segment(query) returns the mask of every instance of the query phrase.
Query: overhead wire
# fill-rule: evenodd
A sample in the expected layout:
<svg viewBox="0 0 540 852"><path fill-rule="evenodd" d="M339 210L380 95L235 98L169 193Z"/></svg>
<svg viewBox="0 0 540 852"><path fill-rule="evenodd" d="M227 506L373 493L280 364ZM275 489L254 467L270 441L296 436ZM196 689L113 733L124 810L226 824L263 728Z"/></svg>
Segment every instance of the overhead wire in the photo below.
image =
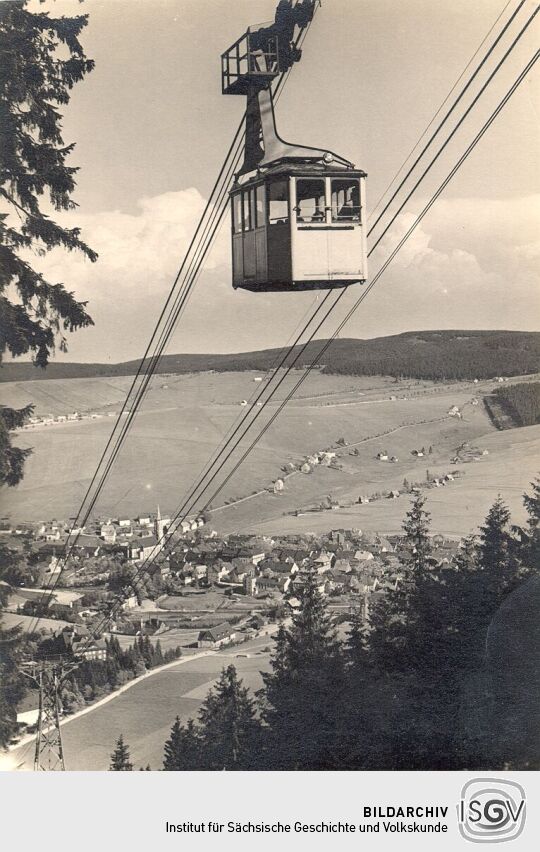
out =
<svg viewBox="0 0 540 852"><path fill-rule="evenodd" d="M390 220L381 236L371 248L369 254L371 255L379 243L382 238L387 232L407 202L438 159L465 119L469 114L495 75L502 66L524 33L532 22L538 10L538 7L530 17L518 35L513 41L510 47L506 52L477 95L458 124L452 131L419 179L403 203ZM230 456L230 452L225 460L226 462Z"/></svg>
<svg viewBox="0 0 540 852"><path fill-rule="evenodd" d="M538 52L530 61L493 112L488 120L427 204L374 277L349 311L332 336L317 353L310 366L303 374L265 426L235 465L216 491L208 498L204 505L199 511L206 511L255 446L308 376L311 370L322 358L331 344L379 280L402 247L431 208L437 199L476 146L502 109L538 59ZM141 565L142 571L157 558L157 555ZM344 289L336 301L336 303L346 291ZM308 341L304 346L308 345L312 341Z"/></svg>
<svg viewBox="0 0 540 852"><path fill-rule="evenodd" d="M409 153L404 160L394 176L370 211L369 219L372 219L383 200L393 185L395 184L406 165L420 145L429 130L432 126L445 105L448 101L474 60L504 14L506 10L511 4L512 0L508 0L500 13L466 65L461 72L448 93Z"/></svg>
<svg viewBox="0 0 540 852"><path fill-rule="evenodd" d="M218 490L212 494L202 511L212 502L254 448L262 436L273 423L307 377L311 369L319 362L335 339L382 276L397 254L428 212L487 131L519 86L524 80L540 57L540 49L534 55L507 92L451 171L401 239L372 280L367 286L340 324L332 336L317 353L310 366L301 377L274 414L261 433L245 452Z"/></svg>
<svg viewBox="0 0 540 852"><path fill-rule="evenodd" d="M73 525L76 529L84 529L101 491L133 422L138 409L147 392L150 380L158 364L165 347L186 304L192 289L199 275L205 258L227 211L227 193L234 171L238 167L243 147L243 128L246 115L245 111L206 205L167 298L116 422L82 502ZM41 603L51 596L80 537L79 531L73 537L69 536L62 566L48 588L44 589ZM276 83L274 93L277 101L292 71L290 67L287 72L281 74ZM193 249L194 253L181 286L173 301L172 308L169 308L175 289ZM169 315L159 337L155 351L148 361L149 353L163 319L167 314L168 309ZM295 45L301 47L311 25L312 20L298 35ZM115 433L124 415L127 417L109 457L107 458ZM100 470L105 461L105 466L92 498L87 502ZM128 402L141 375L142 379L133 403ZM40 615L29 625L28 632L36 631ZM203 227L198 245L195 240ZM203 226L208 212L211 218ZM213 200L217 191L218 201ZM83 507L87 503L87 507L83 514Z"/></svg>
<svg viewBox="0 0 540 852"><path fill-rule="evenodd" d="M420 161L442 128L446 123L494 51L524 5L527 0L520 0L519 4L497 37L494 41L473 73L435 130L394 192L368 231L368 236L372 233Z"/></svg>
<svg viewBox="0 0 540 852"><path fill-rule="evenodd" d="M414 187L386 227L384 231L370 251L370 254L374 250L393 223L407 202L428 173L444 150L470 113L473 108L483 93L518 42L536 15L537 9L530 17L522 29L487 80L459 122L417 182ZM484 58L467 85L470 85L474 77L485 62L517 13L523 4L522 2L516 11L501 33ZM454 104L452 110L460 100L459 99ZM461 98L465 90L463 90L459 98ZM429 146L424 147L424 153Z"/></svg>
<svg viewBox="0 0 540 852"><path fill-rule="evenodd" d="M325 342L306 371L302 375L261 431L246 450L222 483L206 502L201 511L205 511L252 451L308 376L313 367L323 358L330 345L353 315L372 289L377 283L397 254L423 219L482 138L501 111L530 71L540 56L540 51L537 51L500 102L442 183L386 260L375 276L353 305L330 339ZM132 582L136 582L153 561L157 558L157 554L153 558L146 560L140 567ZM113 606L115 607L122 602L122 594ZM343 290L335 303L347 292Z"/></svg>
<svg viewBox="0 0 540 852"><path fill-rule="evenodd" d="M386 225L372 247L372 251L378 246L399 214L404 208L420 184L431 170L439 158L465 121L481 97L532 23L540 10L540 4L536 7L488 77L464 113L429 164L407 195L394 215L390 224ZM371 234L375 226L376 222L368 232L368 236Z"/></svg>
<svg viewBox="0 0 540 852"><path fill-rule="evenodd" d="M271 420L267 425L264 430L265 431L271 424L280 411L281 411L288 400L289 398L290 400L292 393L293 395L300 383L304 381L308 374L308 372L304 374L304 375L299 381L291 393L282 404ZM356 308L367 295L371 288L376 282L382 273L386 268L387 264L382 268L384 269L380 270L376 277L368 286L359 299L357 303L354 308L355 311L357 309ZM342 291L342 292L336 301L333 307L331 308L333 309L341 297L344 295L345 291ZM321 353L319 353L316 358L314 363L315 363L320 359L321 355ZM257 442L260 438L260 435L259 437L248 451L249 453L253 447ZM336 333L335 332L336 336L338 334L340 329L342 328L344 323L343 322L340 326L340 327ZM332 339L334 339L335 335L334 336L331 340L327 342L326 347L331 344ZM210 502L215 498L215 494L210 498ZM417 220L414 226L415 228L416 226L420 220L421 219ZM233 475L233 472L231 472L228 478ZM424 214L425 216L425 212L427 212L427 208L426 210L422 215L422 219ZM242 458L242 462L244 460L245 456L245 454ZM403 240L400 244L400 248L403 243ZM203 491L203 494L206 489L206 485ZM505 56L506 59L507 54L508 56L509 50ZM406 238L408 238L409 234L408 235L407 233ZM390 257L393 258L394 254ZM222 484L221 488L225 486L223 485ZM500 67L500 62L498 67ZM261 413L263 412L259 412L257 414ZM219 491L215 493L219 493ZM235 471L237 468L236 466ZM531 16L534 17L534 16L535 15ZM492 78L493 77L489 78L492 79ZM391 262L391 260L388 261ZM323 350L326 351L326 349ZM268 402L268 401L269 400L265 401ZM209 503L205 504L208 505L208 504ZM469 111L470 113L470 108ZM308 343L310 342L309 340ZM313 366L312 364L311 367ZM240 461L239 464L241 463Z"/></svg>

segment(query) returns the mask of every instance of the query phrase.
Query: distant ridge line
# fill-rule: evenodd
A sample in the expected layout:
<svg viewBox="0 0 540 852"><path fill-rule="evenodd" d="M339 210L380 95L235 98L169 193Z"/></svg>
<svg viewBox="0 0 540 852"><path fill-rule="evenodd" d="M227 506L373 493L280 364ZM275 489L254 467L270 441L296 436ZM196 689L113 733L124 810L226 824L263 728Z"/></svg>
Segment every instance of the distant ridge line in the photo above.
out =
<svg viewBox="0 0 540 852"><path fill-rule="evenodd" d="M407 332L395 335L368 339L343 338L334 340L325 357L323 369L325 373L359 375L383 375L434 380L488 378L498 375L509 376L540 372L540 332L476 330L431 330ZM182 374L212 371L221 372L254 370L261 371L268 369L274 361L278 352L284 352L285 348L278 348L227 354L172 354L163 356L156 372L160 374ZM111 377L133 375L139 366L138 359L115 364L66 362L50 364L46 370L34 367L31 363L18 361L3 364L0 370L0 382ZM313 358L325 340L313 340L307 348L303 360L307 363ZM290 352L293 359L296 350Z"/></svg>

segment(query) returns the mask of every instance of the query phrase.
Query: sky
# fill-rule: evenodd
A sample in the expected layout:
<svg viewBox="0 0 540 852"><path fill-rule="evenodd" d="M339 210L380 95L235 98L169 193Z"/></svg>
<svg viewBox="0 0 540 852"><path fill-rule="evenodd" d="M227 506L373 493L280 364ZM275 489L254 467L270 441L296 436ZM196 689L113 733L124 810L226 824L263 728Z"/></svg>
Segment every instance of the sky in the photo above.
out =
<svg viewBox="0 0 540 852"><path fill-rule="evenodd" d="M61 282L87 303L95 327L69 335L67 355L56 354L56 360L114 362L141 357L245 107L244 98L220 95L220 54L252 24L272 19L276 0L84 0L49 0L43 5L31 4L55 14L89 14L89 22L81 38L87 54L96 61L95 70L76 86L63 117L64 140L77 143L69 164L80 167L75 197L79 209L60 220L68 226L80 226L84 240L100 254L96 264L58 249L34 261L52 282ZM290 141L336 150L368 173L368 214L372 210L501 12L496 34L519 0L399 0L324 0L306 39L302 59L294 68L275 112L281 136ZM539 74L537 65L340 336L366 338L426 328L496 328L537 330L540 313L540 177ZM219 235L180 324L168 346L168 352L234 352L285 345L317 297L313 294L255 294L232 289L228 220ZM379 267L537 48L538 27L532 26L520 42L454 140L372 257L370 275ZM352 287L319 336L330 336L360 291ZM515 36L536 4L527 1L510 33Z"/></svg>

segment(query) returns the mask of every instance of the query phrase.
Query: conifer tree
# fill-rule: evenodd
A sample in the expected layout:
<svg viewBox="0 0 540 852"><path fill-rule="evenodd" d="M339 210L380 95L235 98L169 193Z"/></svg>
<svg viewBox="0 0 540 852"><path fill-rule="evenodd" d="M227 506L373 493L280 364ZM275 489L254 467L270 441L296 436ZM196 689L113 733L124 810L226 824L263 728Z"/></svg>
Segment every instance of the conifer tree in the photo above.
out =
<svg viewBox="0 0 540 852"><path fill-rule="evenodd" d="M366 651L366 630L360 609L356 607L351 614L349 631L345 650L351 665L355 666L358 662L362 662Z"/></svg>
<svg viewBox="0 0 540 852"><path fill-rule="evenodd" d="M133 765L130 761L130 756L129 747L124 742L123 737L121 734L117 741L115 749L111 755L110 771L133 771Z"/></svg>
<svg viewBox="0 0 540 852"><path fill-rule="evenodd" d="M8 628L2 627L2 610L5 608L10 591L9 580L16 576L20 559L19 554L11 548L3 547L0 550L0 749L7 748L14 740L18 731L17 716L17 705L23 698L27 690L27 680L20 672L19 665L27 642L32 638L28 636L24 637L20 626Z"/></svg>
<svg viewBox="0 0 540 852"><path fill-rule="evenodd" d="M499 573L504 572L509 556L511 545L511 536L508 530L508 526L510 518L510 512L499 496L490 509L484 523L480 528L479 559L481 566L486 570Z"/></svg>
<svg viewBox="0 0 540 852"><path fill-rule="evenodd" d="M87 22L87 16L53 17L46 13L29 11L26 0L12 0L0 4L0 142L2 161L0 169L0 195L8 212L0 214L0 362L7 351L14 358L31 352L36 366L45 367L55 346L66 352L66 333L92 324L84 303L78 301L62 283L51 283L28 262L28 252L45 253L57 247L79 251L93 262L98 256L80 239L80 229L58 225L42 207L42 197L56 211L70 211L76 206L72 198L77 168L67 163L74 146L63 142L60 108L69 103L71 88L93 68L93 62L86 58L79 37ZM21 480L27 451L11 446L10 431L23 424L31 413L31 407L15 410L3 406L0 410L0 485L13 486Z"/></svg>
<svg viewBox="0 0 540 852"><path fill-rule="evenodd" d="M171 734L164 747L164 756L163 769L167 771L195 771L203 769L202 748L199 734L194 722L190 719L186 726L182 725L178 715L171 729Z"/></svg>
<svg viewBox="0 0 540 852"><path fill-rule="evenodd" d="M237 770L254 768L254 755L257 747L260 730L260 724L255 717L255 703L249 695L249 690L243 686L233 665L229 665L222 673L215 687L210 691L199 712L200 734L203 749L205 768L217 770Z"/></svg>
<svg viewBox="0 0 540 852"><path fill-rule="evenodd" d="M314 572L309 572L299 596L301 604L299 612L294 614L292 626L288 629L282 626L277 636L270 673L263 673L265 688L263 718L268 728L268 762L271 769L302 769L306 770L338 768L342 764L343 754L346 750L345 717L341 712L345 702L346 691L343 653L316 582Z"/></svg>
<svg viewBox="0 0 540 852"><path fill-rule="evenodd" d="M421 494L417 494L412 501L410 509L406 514L406 518L403 524L404 537L403 542L406 553L406 564L415 571L427 570L427 559L431 552L431 543L429 537L430 513L423 509L427 499Z"/></svg>
<svg viewBox="0 0 540 852"><path fill-rule="evenodd" d="M22 656L23 646L20 627L4 629L0 626L0 749L7 748L14 740L18 731L17 716L17 705L25 695L26 686L18 668L18 664Z"/></svg>
<svg viewBox="0 0 540 852"><path fill-rule="evenodd" d="M386 703L386 690L381 673L372 667L369 652L369 632L360 609L355 609L351 615L350 626L345 647L346 662L347 700L337 712L346 720L347 737L346 742L347 747L342 769L358 770L387 768L385 758L386 727L383 722Z"/></svg>
<svg viewBox="0 0 540 852"><path fill-rule="evenodd" d="M523 495L523 502L528 514L528 520L526 529L524 531L521 556L525 564L525 567L540 569L540 477L537 477L531 484L532 493Z"/></svg>
<svg viewBox="0 0 540 852"><path fill-rule="evenodd" d="M164 660L162 648L160 640L158 639L154 647L154 666L158 666L162 664Z"/></svg>
<svg viewBox="0 0 540 852"><path fill-rule="evenodd" d="M486 611L493 615L504 599L529 573L528 568L523 568L520 561L519 543L510 530L510 512L499 496L489 511L484 523L480 528L478 551L478 565L485 573L483 584L483 591Z"/></svg>

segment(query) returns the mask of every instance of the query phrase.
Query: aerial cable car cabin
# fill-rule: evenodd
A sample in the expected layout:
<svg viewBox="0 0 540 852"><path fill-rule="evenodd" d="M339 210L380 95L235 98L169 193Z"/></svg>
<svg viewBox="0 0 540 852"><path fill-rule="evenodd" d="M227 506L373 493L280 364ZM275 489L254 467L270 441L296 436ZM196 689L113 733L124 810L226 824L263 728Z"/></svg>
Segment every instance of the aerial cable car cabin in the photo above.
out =
<svg viewBox="0 0 540 852"><path fill-rule="evenodd" d="M292 291L337 288L365 282L367 278L367 260L365 214L365 172L332 151L287 143L280 138L276 128L272 92L272 82L301 58L301 53L295 45L299 35L312 19L317 0L300 0L293 6L291 0L280 0L274 22L252 27L222 55L222 90L224 94L245 95L247 99L244 161L231 191L233 287L256 291Z"/></svg>

